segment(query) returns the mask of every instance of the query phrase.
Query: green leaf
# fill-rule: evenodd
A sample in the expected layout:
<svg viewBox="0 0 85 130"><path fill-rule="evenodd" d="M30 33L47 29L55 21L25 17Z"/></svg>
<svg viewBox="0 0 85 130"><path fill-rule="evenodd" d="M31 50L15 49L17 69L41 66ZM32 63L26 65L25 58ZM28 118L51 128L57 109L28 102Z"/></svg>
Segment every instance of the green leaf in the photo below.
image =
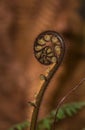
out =
<svg viewBox="0 0 85 130"><path fill-rule="evenodd" d="M65 104L62 106L61 107L58 111L56 119L58 120L58 121L63 119L67 117L71 117L75 115L77 113L79 113L77 112L85 106L85 102L72 102L74 103L69 103ZM38 126L37 130L44 130L42 129L50 130L52 123L56 113L56 110L53 110L47 117L43 119L38 122Z"/></svg>
<svg viewBox="0 0 85 130"><path fill-rule="evenodd" d="M78 111L84 107L85 107L85 102L72 102L74 103L69 103L62 105L60 109L58 111L56 119L58 119L58 121L64 119L64 118L74 116L77 112L78 114ZM38 124L37 130L45 130L43 129L47 130L50 130L51 126L55 116L56 112L56 110L53 110L47 117L39 121ZM30 122L26 121L25 122L18 124L15 125L11 128L8 130L14 130L15 127L17 130L22 130L30 126Z"/></svg>
<svg viewBox="0 0 85 130"><path fill-rule="evenodd" d="M60 120L61 119L63 119L67 117L70 117L76 114L77 113L79 113L77 112L85 106L85 102L74 102L72 103L66 104L62 106L59 110L57 114L57 118ZM55 111L56 111L56 110L55 109ZM55 112L54 111L54 113L55 113Z"/></svg>
<svg viewBox="0 0 85 130"><path fill-rule="evenodd" d="M50 120L46 119L44 119L43 122L43 127L44 125L46 129L49 130L50 128Z"/></svg>
<svg viewBox="0 0 85 130"><path fill-rule="evenodd" d="M14 130L16 128L18 130L22 130L30 126L30 122L26 121L25 122L18 124L15 125L8 130Z"/></svg>
<svg viewBox="0 0 85 130"><path fill-rule="evenodd" d="M64 112L64 110L63 112L61 108L60 108L57 114L57 117L59 120L65 118L66 116Z"/></svg>
<svg viewBox="0 0 85 130"><path fill-rule="evenodd" d="M47 116L47 117L39 121L38 124L37 130L44 130L42 129L50 130L51 124L52 124L52 120Z"/></svg>

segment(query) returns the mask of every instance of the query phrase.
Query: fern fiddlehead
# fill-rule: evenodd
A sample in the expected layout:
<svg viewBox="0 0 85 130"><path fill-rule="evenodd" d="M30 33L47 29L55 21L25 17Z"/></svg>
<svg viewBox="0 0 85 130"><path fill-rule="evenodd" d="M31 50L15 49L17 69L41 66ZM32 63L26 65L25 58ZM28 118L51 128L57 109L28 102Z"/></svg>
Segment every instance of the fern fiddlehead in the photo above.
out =
<svg viewBox="0 0 85 130"><path fill-rule="evenodd" d="M45 65L49 65L53 63L54 63L58 64L61 57L62 57L62 53L64 50L64 43L61 37L57 32L51 31L47 31L42 33L36 38L34 46L34 53L36 58L40 63Z"/></svg>
<svg viewBox="0 0 85 130"><path fill-rule="evenodd" d="M55 73L58 69L63 59L65 51L65 46L63 38L55 31L46 31L42 33L36 38L34 45L34 54L36 58L41 64L45 65L49 65L53 64L53 68L50 71L48 75L45 79L46 79L42 85L40 90L36 98L36 102L35 103L37 107L34 107L33 113L32 116L30 130L36 130L37 122L38 114L41 103L46 89L50 81Z"/></svg>

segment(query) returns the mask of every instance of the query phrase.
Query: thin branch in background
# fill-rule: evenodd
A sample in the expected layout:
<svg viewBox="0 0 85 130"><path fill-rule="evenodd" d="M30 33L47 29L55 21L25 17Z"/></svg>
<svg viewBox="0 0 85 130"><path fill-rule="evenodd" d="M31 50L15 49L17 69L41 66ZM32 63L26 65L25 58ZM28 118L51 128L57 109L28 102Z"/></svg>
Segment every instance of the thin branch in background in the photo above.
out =
<svg viewBox="0 0 85 130"><path fill-rule="evenodd" d="M85 80L85 78L84 78L74 87L62 98L58 104L56 109L56 113L54 119L52 127L52 130L55 130L56 126L55 128L56 124L56 119L58 111L60 108L63 102L73 93L76 89L82 85Z"/></svg>

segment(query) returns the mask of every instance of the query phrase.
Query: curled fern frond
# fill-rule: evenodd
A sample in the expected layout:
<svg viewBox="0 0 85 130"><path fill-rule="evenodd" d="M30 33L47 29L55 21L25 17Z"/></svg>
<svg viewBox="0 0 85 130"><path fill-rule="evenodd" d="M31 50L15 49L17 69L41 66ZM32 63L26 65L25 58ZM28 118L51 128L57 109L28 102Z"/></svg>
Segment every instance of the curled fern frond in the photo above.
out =
<svg viewBox="0 0 85 130"><path fill-rule="evenodd" d="M61 34L56 33L58 32L52 31L46 31L42 33L36 38L34 45L34 53L36 58L40 63L45 65L49 65L53 63L59 64L58 63L61 56L62 58L62 54L64 51L64 42L60 35Z"/></svg>
<svg viewBox="0 0 85 130"><path fill-rule="evenodd" d="M51 69L46 77L43 75L42 74L41 79L44 79L44 81L42 85L41 84L41 88L36 98L36 99L35 103L37 107L35 108L34 109L32 114L32 118L30 128L30 130L36 130L37 125L37 121L39 112L40 106L42 102L44 94L51 80L55 73L58 69L63 59L65 51L65 44L63 39L62 36L55 31L46 31L44 32L43 32L40 34L38 36L35 40L34 45L34 54L38 62L39 61L41 64L46 65L53 65L52 69Z"/></svg>

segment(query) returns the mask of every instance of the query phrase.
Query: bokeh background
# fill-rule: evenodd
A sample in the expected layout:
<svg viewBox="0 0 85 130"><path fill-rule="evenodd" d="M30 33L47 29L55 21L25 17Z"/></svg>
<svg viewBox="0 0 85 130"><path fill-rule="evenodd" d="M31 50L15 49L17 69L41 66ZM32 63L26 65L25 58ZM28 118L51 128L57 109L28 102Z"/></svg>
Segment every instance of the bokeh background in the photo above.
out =
<svg viewBox="0 0 85 130"><path fill-rule="evenodd" d="M39 115L39 119L43 118L53 110L56 106L60 98L64 95L83 78L85 77L85 1L83 0L37 0L0 0L0 130L7 130L13 125L17 123L23 122L25 120L31 120L32 110L32 106L28 105L28 101L34 101L36 95L40 89L40 77L39 79L40 74L45 73L49 66L42 65L35 59L33 49L34 41L38 34L46 30L54 30L60 33L64 37L66 46L66 51L64 59L62 64L59 69L54 76L49 85L44 97ZM57 128L60 130L83 130L85 127L85 108L75 116L71 118L66 119L62 121L57 124ZM66 102L77 101L85 101L85 84L84 82L69 98Z"/></svg>

